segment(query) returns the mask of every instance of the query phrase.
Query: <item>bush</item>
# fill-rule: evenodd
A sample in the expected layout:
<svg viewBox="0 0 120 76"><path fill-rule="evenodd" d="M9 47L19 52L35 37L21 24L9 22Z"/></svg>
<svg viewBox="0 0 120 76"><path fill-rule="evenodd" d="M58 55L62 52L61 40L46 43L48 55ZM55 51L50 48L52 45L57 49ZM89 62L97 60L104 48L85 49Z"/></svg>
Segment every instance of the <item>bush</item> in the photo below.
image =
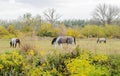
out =
<svg viewBox="0 0 120 76"><path fill-rule="evenodd" d="M67 31L66 35L76 37L80 37L80 34L78 30L76 29L68 28Z"/></svg>
<svg viewBox="0 0 120 76"><path fill-rule="evenodd" d="M104 36L104 32L102 28L103 27L100 27L96 25L86 25L83 29L82 27L82 31L81 31L84 36L89 37L99 37L97 36L102 37L100 36L104 37L105 35Z"/></svg>
<svg viewBox="0 0 120 76"><path fill-rule="evenodd" d="M53 32L51 31L53 31L52 26L53 25L45 23L43 24L42 24L39 30L37 35L40 36L48 36L52 37L53 36Z"/></svg>
<svg viewBox="0 0 120 76"><path fill-rule="evenodd" d="M3 76L38 76L36 75L45 76L114 76L119 76L120 72L120 63L119 58L120 56L116 55L117 56L111 55L109 56L97 54L92 53L92 52L80 49L78 45L74 50L75 51L70 52L66 52L58 50L54 50L47 54L42 56L37 52L33 50L25 51L27 52L19 51L13 51L1 54L0 55L0 75Z"/></svg>
<svg viewBox="0 0 120 76"><path fill-rule="evenodd" d="M1 34L0 38L1 38L9 34L9 32L2 26L0 26L0 36Z"/></svg>
<svg viewBox="0 0 120 76"><path fill-rule="evenodd" d="M0 64L1 66L0 71L1 69L0 74L1 76L12 75L16 76L17 75L19 74L19 76L22 72L22 66L23 62L22 64L24 58L23 58L22 54L21 56L18 52L11 52L9 53L10 52L3 54L0 55Z"/></svg>
<svg viewBox="0 0 120 76"><path fill-rule="evenodd" d="M119 38L120 36L120 29L119 31L120 27L116 25L106 25L104 28L104 32L106 37L115 38Z"/></svg>
<svg viewBox="0 0 120 76"><path fill-rule="evenodd" d="M97 57L93 55L89 52L85 51L81 51L80 55L76 58L74 59L69 59L65 61L66 65L68 70L72 76L109 76L109 69L107 68L108 66L104 64L102 65L101 66L102 62L107 61L106 56L101 55L101 56L98 57L97 55ZM94 63L93 60L97 60L95 61L99 62L98 64ZM95 59L92 58L96 57L95 58ZM106 58L104 59L101 58ZM100 58L100 62L99 61Z"/></svg>
<svg viewBox="0 0 120 76"><path fill-rule="evenodd" d="M109 69L110 73L110 76L119 76L120 74L120 60L119 62L120 55L110 55L109 58L109 67L110 71Z"/></svg>

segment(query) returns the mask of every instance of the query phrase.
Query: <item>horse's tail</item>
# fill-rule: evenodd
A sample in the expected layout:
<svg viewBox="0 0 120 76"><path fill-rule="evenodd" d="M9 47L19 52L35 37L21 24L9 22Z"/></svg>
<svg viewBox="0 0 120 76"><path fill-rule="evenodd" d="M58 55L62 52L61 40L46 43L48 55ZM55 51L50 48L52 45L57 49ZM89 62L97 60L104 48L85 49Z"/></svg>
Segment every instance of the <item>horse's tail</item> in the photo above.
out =
<svg viewBox="0 0 120 76"><path fill-rule="evenodd" d="M56 37L52 40L51 44L53 45L57 38Z"/></svg>
<svg viewBox="0 0 120 76"><path fill-rule="evenodd" d="M76 38L74 36L74 42L76 45Z"/></svg>

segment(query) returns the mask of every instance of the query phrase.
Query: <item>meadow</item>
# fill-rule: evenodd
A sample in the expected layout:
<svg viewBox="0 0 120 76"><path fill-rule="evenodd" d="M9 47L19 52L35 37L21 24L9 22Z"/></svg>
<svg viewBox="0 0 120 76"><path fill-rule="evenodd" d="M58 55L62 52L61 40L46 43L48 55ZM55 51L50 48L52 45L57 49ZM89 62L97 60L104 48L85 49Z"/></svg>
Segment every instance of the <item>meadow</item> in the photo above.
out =
<svg viewBox="0 0 120 76"><path fill-rule="evenodd" d="M20 38L21 40L21 47L14 48L10 48L9 41L10 43L10 39L0 39L0 76L44 76L116 76L120 75L120 65L119 67L120 61L117 59L119 59L120 49L120 40L118 39L107 39L107 43L99 43L99 44L96 42L97 38L92 38L76 39L76 45L71 45L63 44L63 48L62 48L59 46L58 45L55 49L52 44L51 46L52 37L23 37L25 38Z"/></svg>
<svg viewBox="0 0 120 76"><path fill-rule="evenodd" d="M46 52L56 49L63 50L69 49L72 48L76 48L74 47L78 46L82 49L92 51L94 53L98 53L110 55L108 54L120 54L120 40L118 39L107 39L107 43L99 43L95 42L97 41L97 38L93 38L79 39L77 37L76 41L76 45L69 45L63 44L63 48L62 49L59 45L55 48L53 47L55 46L51 45L52 38L48 37L44 37L40 38L36 37L31 38L33 37L28 37L21 39L21 44L23 45L27 43L28 44L32 46L34 46L38 49L37 50ZM10 48L10 47L9 43L10 39L0 39L0 50L1 50L0 52L2 53L6 51L17 50L17 49L20 50L20 49L19 47L15 48Z"/></svg>

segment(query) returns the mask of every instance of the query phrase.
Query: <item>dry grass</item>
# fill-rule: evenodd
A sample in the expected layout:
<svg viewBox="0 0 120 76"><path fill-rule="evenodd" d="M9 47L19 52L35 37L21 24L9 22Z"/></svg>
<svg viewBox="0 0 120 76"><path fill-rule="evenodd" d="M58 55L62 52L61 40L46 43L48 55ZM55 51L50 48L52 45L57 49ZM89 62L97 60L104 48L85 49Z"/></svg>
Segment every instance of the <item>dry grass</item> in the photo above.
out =
<svg viewBox="0 0 120 76"><path fill-rule="evenodd" d="M96 43L96 40L98 39L81 39L77 41L80 47L83 49L89 50L94 52L97 53L111 54L120 54L120 40L116 39L107 39L107 43L106 44L104 43Z"/></svg>
<svg viewBox="0 0 120 76"><path fill-rule="evenodd" d="M111 54L120 54L120 40L116 39L108 39L106 44L102 43L98 44L96 42L97 39L77 39L77 45L81 46L79 47L86 50L94 51L92 52L96 53ZM76 47L73 45L68 45L64 44L62 49L60 46L57 46L57 48L54 48L51 44L51 42L52 38L45 38L31 37L27 38L25 37L21 39L21 42L24 47L24 45L26 42L28 46L28 44L31 45L27 47L31 48L29 47L34 46L36 49L37 50L41 53L43 54L51 52L52 50L56 50L60 51L58 50L64 51L68 51L66 52L70 51L74 51L72 50ZM10 48L9 45L9 41L11 40L7 39L0 39L0 52L10 51L14 50L18 50L16 49L20 50L20 48L16 47L18 48Z"/></svg>

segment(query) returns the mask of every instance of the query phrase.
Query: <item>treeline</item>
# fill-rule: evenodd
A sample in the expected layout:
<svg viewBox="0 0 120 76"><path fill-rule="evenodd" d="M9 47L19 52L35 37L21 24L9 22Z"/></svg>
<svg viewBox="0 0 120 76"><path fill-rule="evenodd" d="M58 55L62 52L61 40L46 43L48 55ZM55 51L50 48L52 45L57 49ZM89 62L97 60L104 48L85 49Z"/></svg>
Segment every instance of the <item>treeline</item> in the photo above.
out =
<svg viewBox="0 0 120 76"><path fill-rule="evenodd" d="M43 37L44 36L48 36L52 37L62 35L70 35L76 37L82 38L91 37L103 37L116 38L120 38L120 17L119 19L120 9L118 7L104 4L99 4L93 12L92 16L94 16L91 19L87 20L75 19L61 20L61 21L59 20L61 16L58 13L57 14L55 9L49 9L44 12L44 16L43 17L39 15L33 16L29 13L27 13L15 20L10 21L0 20L0 33L1 37L0 38L10 38L19 35L19 33L23 33L30 36L39 36Z"/></svg>
<svg viewBox="0 0 120 76"><path fill-rule="evenodd" d="M33 36L48 37L53 37L62 35L65 36L63 35L68 35L80 38L85 38L100 37L115 38L120 38L120 26L116 25L108 25L104 26L92 25L86 25L83 27L80 26L68 27L63 24L59 24L58 26L53 27L50 23L46 23L44 22L37 26L37 25L35 26L31 25L27 26L29 25L24 25L24 26L19 24L17 25L0 26L0 36L1 34L0 38L10 38L18 36L22 33L26 35L27 36ZM23 24L22 22L21 24ZM18 26L20 27L17 27Z"/></svg>

